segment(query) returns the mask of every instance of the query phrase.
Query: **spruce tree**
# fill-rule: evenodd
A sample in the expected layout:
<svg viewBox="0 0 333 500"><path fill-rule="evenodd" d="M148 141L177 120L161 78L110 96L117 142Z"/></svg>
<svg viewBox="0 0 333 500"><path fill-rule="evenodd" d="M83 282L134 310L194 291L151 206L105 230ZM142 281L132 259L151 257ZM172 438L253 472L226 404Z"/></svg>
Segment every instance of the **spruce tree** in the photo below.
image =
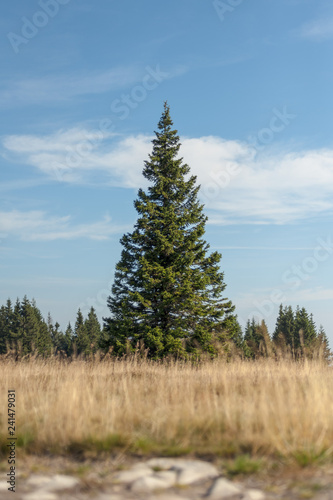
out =
<svg viewBox="0 0 333 500"><path fill-rule="evenodd" d="M305 308L300 308L297 306L295 317L295 337L299 339L299 345L303 344L306 346L310 346L317 336L314 322L313 317L309 317L309 315Z"/></svg>
<svg viewBox="0 0 333 500"><path fill-rule="evenodd" d="M254 317L251 322L248 319L246 326L244 338L244 347L245 345L244 353L246 357L250 357L263 356L267 357L271 356L273 352L273 348L272 343L268 330L267 325L263 319L260 324L254 320Z"/></svg>
<svg viewBox="0 0 333 500"><path fill-rule="evenodd" d="M78 354L87 354L89 351L89 340L85 326L84 321L84 319L81 310L79 309L77 313L74 332L74 340L76 345L77 353Z"/></svg>
<svg viewBox="0 0 333 500"><path fill-rule="evenodd" d="M317 338L319 349L324 360L331 362L332 360L332 353L329 348L329 343L328 338L324 329L322 325L320 325Z"/></svg>
<svg viewBox="0 0 333 500"><path fill-rule="evenodd" d="M121 240L123 248L120 260L116 268L115 278L108 304L112 317L104 320L110 344L118 354L134 348L138 341L144 344L152 357L160 357L170 354L185 356L187 352L207 351L213 354L217 351L216 342L216 332L226 331L236 322L230 320L235 306L222 295L225 289L224 276L219 267L221 256L218 252L208 253L210 247L203 238L207 219L203 212L203 206L197 198L200 186L196 186L196 176L190 176L190 168L178 155L180 147L179 139L170 116L169 107L166 102L153 142L153 149L143 169L143 175L151 183L147 191L140 189L134 205L138 213L138 218L133 232L125 234ZM227 331L225 337L232 337L233 332Z"/></svg>
<svg viewBox="0 0 333 500"><path fill-rule="evenodd" d="M297 339L297 334L295 337L295 320L293 311L291 306L285 306L284 309L281 303L279 310L279 314L277 319L276 324L275 330L273 336L273 341L277 343L281 342L281 335L287 345L294 349L299 346L299 342Z"/></svg>
<svg viewBox="0 0 333 500"><path fill-rule="evenodd" d="M61 350L64 351L67 356L71 356L73 353L73 341L74 333L71 326L71 323L69 322L67 327L66 330L61 339Z"/></svg>
<svg viewBox="0 0 333 500"><path fill-rule="evenodd" d="M88 317L84 323L87 336L89 340L89 347L87 352L94 353L98 350L101 333L101 328L94 308L92 306L89 312Z"/></svg>
<svg viewBox="0 0 333 500"><path fill-rule="evenodd" d="M5 354L7 349L6 345L8 338L8 331L6 321L6 314L5 307L1 305L0 312L0 354Z"/></svg>

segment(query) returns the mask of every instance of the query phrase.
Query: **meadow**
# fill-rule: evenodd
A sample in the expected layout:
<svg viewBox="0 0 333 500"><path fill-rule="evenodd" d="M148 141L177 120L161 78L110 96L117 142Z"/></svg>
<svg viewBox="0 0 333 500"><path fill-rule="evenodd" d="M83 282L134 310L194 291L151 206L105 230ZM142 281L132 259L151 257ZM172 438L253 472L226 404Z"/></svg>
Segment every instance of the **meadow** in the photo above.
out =
<svg viewBox="0 0 333 500"><path fill-rule="evenodd" d="M102 453L118 450L130 454L158 454L233 457L246 454L253 456L292 459L304 466L311 462L331 460L333 455L333 369L323 362L306 360L295 362L283 360L233 361L217 360L194 364L174 361L156 362L133 356L128 359L80 360L68 361L55 358L44 359L32 358L17 363L11 359L2 358L0 362L1 426L1 451L6 455L7 425L7 389L16 389L16 435L18 448L27 453L71 454L97 456Z"/></svg>

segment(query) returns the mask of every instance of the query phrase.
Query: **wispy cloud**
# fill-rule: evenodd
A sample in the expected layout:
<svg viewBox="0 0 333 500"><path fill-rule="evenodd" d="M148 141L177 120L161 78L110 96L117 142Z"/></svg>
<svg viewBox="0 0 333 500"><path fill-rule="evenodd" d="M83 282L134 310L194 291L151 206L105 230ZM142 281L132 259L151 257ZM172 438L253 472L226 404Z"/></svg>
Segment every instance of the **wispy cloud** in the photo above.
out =
<svg viewBox="0 0 333 500"><path fill-rule="evenodd" d="M0 106L5 107L16 105L25 105L66 102L78 96L99 94L111 91L115 91L130 87L141 82L147 72L148 67L144 68L139 65L131 65L114 68L104 71L86 74L74 74L52 75L44 77L9 80L3 79L0 88ZM170 68L160 68L168 79L184 74L188 69L184 66L177 66Z"/></svg>
<svg viewBox="0 0 333 500"><path fill-rule="evenodd" d="M333 150L325 149L285 152L267 147L262 153L258 153L247 143L209 136L198 138L181 138L182 145L181 154L190 166L192 173L196 175L201 186L200 195L210 213L210 223L220 225L239 223L262 224L286 224L318 215L333 212ZM145 183L142 174L143 162L151 151L151 136L141 135L124 137L110 134L92 147L87 147L87 141L93 144L94 132L78 128L59 132L49 136L8 136L3 139L4 154L34 167L51 179L57 179L60 171L62 181L69 183L83 183L90 182L92 178L98 184L131 188L145 187Z"/></svg>
<svg viewBox="0 0 333 500"><path fill-rule="evenodd" d="M2 238L13 236L26 241L51 241L60 239L65 240L84 238L95 240L104 240L109 238L113 234L122 233L128 228L124 226L118 226L111 223L111 218L107 215L100 221L84 224L74 224L69 216L58 217L50 216L44 212L40 211L28 211L26 212L15 210L8 212L0 212L0 230L2 234Z"/></svg>
<svg viewBox="0 0 333 500"><path fill-rule="evenodd" d="M0 90L0 105L23 104L29 104L42 103L53 100L57 101L65 101L73 97L88 94L96 94L118 89L136 83L142 75L142 70L137 66L131 66L116 68L93 74L70 74L59 76L51 76L13 81L3 80L2 88Z"/></svg>
<svg viewBox="0 0 333 500"><path fill-rule="evenodd" d="M120 137L115 134L97 131L92 131L81 128L75 128L67 130L61 130L48 136L18 135L4 137L2 142L4 148L3 153L6 157L10 152L16 160L33 166L53 180L59 180L60 177L63 182L79 184L90 183L93 175L98 171L100 183L107 181L109 185L132 188L138 187L142 181L142 174L143 160L147 157L151 147L151 137L141 135L126 137Z"/></svg>
<svg viewBox="0 0 333 500"><path fill-rule="evenodd" d="M333 37L333 18L328 18L324 19L315 20L311 22L305 24L299 29L296 32L297 35L303 38L310 39L316 41L321 41L329 39Z"/></svg>

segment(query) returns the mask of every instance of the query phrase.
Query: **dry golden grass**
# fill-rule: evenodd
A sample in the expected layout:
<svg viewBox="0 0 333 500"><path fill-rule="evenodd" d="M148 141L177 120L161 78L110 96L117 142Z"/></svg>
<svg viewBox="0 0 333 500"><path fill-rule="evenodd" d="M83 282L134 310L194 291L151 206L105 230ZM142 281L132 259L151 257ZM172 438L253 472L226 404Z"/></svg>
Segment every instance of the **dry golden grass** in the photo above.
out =
<svg viewBox="0 0 333 500"><path fill-rule="evenodd" d="M66 452L83 450L98 451L119 448L129 452L141 452L179 454L189 452L200 454L213 453L223 456L231 456L239 453L291 457L305 463L333 456L333 370L325 364L313 361L293 362L285 361L227 362L220 360L195 365L177 362L163 364L134 358L126 361L114 360L87 362L78 360L68 363L52 358L44 361L38 359L17 363L6 358L0 361L1 378L0 382L1 406L0 432L2 448L4 452L7 435L7 390L15 388L17 400L17 429L18 445L31 452Z"/></svg>

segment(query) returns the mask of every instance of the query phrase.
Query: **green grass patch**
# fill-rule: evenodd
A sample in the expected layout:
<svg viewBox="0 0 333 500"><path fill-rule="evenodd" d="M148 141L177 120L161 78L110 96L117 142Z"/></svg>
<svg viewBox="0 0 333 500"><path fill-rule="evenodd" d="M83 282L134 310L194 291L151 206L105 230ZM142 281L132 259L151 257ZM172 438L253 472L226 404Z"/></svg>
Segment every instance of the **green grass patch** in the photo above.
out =
<svg viewBox="0 0 333 500"><path fill-rule="evenodd" d="M328 454L327 449L319 451L303 449L293 453L293 457L298 465L305 468L306 467L318 464L318 465L327 462L329 458L333 458Z"/></svg>
<svg viewBox="0 0 333 500"><path fill-rule="evenodd" d="M227 463L226 468L227 472L229 476L244 475L254 474L260 471L262 467L262 460L258 459L255 459L248 455L241 455L237 457L232 461Z"/></svg>

